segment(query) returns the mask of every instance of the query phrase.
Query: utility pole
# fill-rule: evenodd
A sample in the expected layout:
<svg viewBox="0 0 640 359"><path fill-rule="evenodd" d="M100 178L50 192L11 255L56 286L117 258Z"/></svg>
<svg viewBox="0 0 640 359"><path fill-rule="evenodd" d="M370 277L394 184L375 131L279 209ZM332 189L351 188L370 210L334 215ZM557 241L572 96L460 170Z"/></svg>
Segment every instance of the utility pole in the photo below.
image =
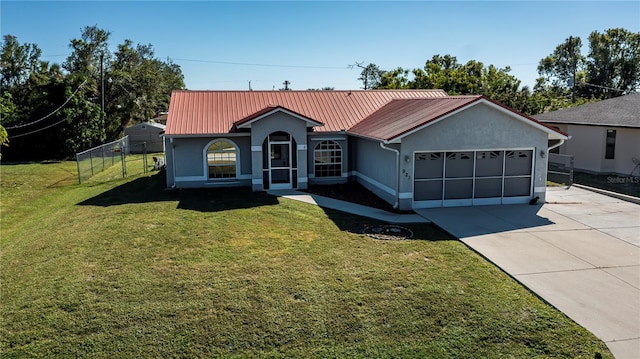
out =
<svg viewBox="0 0 640 359"><path fill-rule="evenodd" d="M105 108L105 98L104 77L104 68L103 64L104 56L104 52L101 52L100 57L100 69L101 91L101 117L103 125L104 125Z"/></svg>
<svg viewBox="0 0 640 359"><path fill-rule="evenodd" d="M576 73L577 61L576 56L573 45L573 38L571 35L569 38L569 48L571 56L572 66L572 102L575 103L576 99L576 83L575 85L576 77Z"/></svg>
<svg viewBox="0 0 640 359"><path fill-rule="evenodd" d="M283 83L285 87L284 90L287 91L289 90L288 85L291 83L287 80L286 79Z"/></svg>
<svg viewBox="0 0 640 359"><path fill-rule="evenodd" d="M368 90L368 75L369 75L367 71L365 71L363 76L364 88L365 91ZM367 68L361 64L363 64L363 62L360 63L356 62L355 66L356 66L364 70Z"/></svg>

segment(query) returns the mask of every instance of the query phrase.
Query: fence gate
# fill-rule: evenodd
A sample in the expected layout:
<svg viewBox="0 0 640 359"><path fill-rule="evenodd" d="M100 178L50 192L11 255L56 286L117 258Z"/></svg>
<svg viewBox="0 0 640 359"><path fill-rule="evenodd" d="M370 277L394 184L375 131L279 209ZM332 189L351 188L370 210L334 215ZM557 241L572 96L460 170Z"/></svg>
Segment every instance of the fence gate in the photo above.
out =
<svg viewBox="0 0 640 359"><path fill-rule="evenodd" d="M574 161L573 156L569 155L565 155L552 153L549 153L548 160L547 181L553 182L570 186L573 184Z"/></svg>

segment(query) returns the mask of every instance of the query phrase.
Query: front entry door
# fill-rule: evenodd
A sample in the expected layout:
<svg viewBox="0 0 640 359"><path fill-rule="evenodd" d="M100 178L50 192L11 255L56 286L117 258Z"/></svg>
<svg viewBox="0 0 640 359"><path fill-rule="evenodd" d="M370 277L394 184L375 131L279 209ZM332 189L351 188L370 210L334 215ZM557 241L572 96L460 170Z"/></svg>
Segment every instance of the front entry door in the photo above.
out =
<svg viewBox="0 0 640 359"><path fill-rule="evenodd" d="M280 141L274 142L270 141L270 162L269 166L270 174L270 189L292 189L292 183L291 145L290 141Z"/></svg>

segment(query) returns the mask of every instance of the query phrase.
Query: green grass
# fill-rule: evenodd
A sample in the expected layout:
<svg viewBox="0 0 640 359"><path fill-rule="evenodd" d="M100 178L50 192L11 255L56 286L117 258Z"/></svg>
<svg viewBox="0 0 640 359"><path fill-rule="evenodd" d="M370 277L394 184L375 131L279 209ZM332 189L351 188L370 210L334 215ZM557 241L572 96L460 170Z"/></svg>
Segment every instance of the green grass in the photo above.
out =
<svg viewBox="0 0 640 359"><path fill-rule="evenodd" d="M0 358L48 357L63 358L200 357L235 357L304 358L312 357L385 358L408 357L458 358L497 357L583 358L612 357L603 342L536 297L491 264L451 237L427 225L412 225L417 241L377 241L357 233L371 220L242 189L164 191L162 174L141 174L124 179L111 179L109 171L78 186L74 162L45 164L1 165L0 309L1 313Z"/></svg>

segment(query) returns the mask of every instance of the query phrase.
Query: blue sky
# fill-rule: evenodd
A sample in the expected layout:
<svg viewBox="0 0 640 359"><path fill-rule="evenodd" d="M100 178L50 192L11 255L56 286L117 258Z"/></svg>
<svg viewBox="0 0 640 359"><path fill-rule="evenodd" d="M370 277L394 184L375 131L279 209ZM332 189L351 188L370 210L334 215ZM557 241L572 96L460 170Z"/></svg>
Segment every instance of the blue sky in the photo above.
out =
<svg viewBox="0 0 640 359"><path fill-rule="evenodd" d="M446 2L428 1L398 2L366 1L347 2L337 1L310 2L240 1L107 1L19 1L1 0L0 5L0 33L17 36L19 41L39 44L45 60L61 63L69 53L69 40L79 37L83 26L95 25L111 32L111 50L128 38L137 43L152 44L158 57L162 59L170 58L182 68L187 88L243 90L250 86L255 90L281 89L284 80L290 81L291 88L300 90L330 86L339 89L359 89L359 68L349 69L348 65L358 62L375 63L383 69L422 67L426 60L437 54L456 56L461 64L473 59L500 67L511 66L513 74L526 85L533 85L537 76L536 64L569 36L580 36L583 41L585 55L588 33L619 27L640 33L640 1L613 2L609 1L450 1Z"/></svg>

